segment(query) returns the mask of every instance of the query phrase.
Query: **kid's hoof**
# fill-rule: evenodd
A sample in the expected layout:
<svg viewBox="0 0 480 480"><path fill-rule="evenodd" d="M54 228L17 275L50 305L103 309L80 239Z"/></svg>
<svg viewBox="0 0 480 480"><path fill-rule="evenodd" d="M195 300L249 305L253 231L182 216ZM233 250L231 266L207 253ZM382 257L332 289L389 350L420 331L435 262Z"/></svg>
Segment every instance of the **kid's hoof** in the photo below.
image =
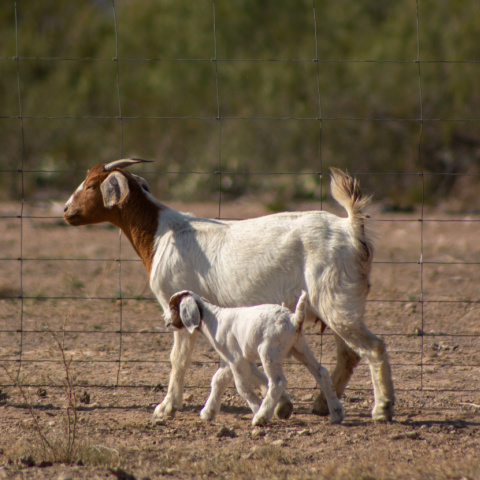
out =
<svg viewBox="0 0 480 480"><path fill-rule="evenodd" d="M200 413L201 420L210 421L214 420L215 416L216 416L214 411L206 410L207 409L202 409Z"/></svg>

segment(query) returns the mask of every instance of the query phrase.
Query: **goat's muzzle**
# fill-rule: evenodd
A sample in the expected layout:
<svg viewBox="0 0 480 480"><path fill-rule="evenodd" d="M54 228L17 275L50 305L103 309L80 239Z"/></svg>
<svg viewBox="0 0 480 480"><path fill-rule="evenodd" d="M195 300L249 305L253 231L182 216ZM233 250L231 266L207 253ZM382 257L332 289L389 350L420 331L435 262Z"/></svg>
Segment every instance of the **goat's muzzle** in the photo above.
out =
<svg viewBox="0 0 480 480"><path fill-rule="evenodd" d="M64 212L64 219L69 225L76 226L81 225L81 218L78 212L72 211L74 212L70 212L68 206L66 206Z"/></svg>

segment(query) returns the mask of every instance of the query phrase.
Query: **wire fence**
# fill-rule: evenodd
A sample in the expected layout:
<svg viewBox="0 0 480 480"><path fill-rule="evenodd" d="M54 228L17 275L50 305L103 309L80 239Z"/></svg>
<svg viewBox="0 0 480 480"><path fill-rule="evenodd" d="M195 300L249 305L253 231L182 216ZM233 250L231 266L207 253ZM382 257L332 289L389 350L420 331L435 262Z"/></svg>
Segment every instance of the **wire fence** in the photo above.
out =
<svg viewBox="0 0 480 480"><path fill-rule="evenodd" d="M480 334L478 319L479 300L477 291L480 257L476 240L480 218L475 214L451 214L447 209L431 209L425 201L425 183L432 177L467 176L476 175L465 171L454 173L443 171L424 173L422 151L425 125L440 122L479 123L477 118L425 118L422 68L429 63L442 64L445 60L422 60L420 46L420 21L417 4L416 29L416 57L408 61L374 60L322 60L317 53L314 59L219 59L215 0L212 5L214 57L205 59L176 58L170 61L186 64L209 62L214 66L215 102L214 115L129 115L124 112L122 94L122 68L162 60L149 58L120 58L118 49L117 6L112 0L111 12L114 29L115 55L114 59L94 58L21 57L18 2L11 2L15 15L17 52L14 57L1 58L3 62L16 66L16 84L10 87L18 92L18 115L2 115L5 120L19 122L18 141L21 152L1 174L12 175L21 187L21 201L3 203L0 214L3 242L0 264L3 272L1 295L0 363L15 374L18 383L27 386L59 386L59 360L51 334L64 338L64 347L75 368L77 386L103 387L154 388L168 380L171 336L163 327L160 308L148 288L142 265L126 240L117 230L108 226L74 229L63 226L61 202L29 202L24 187L27 176L38 174L78 178L80 169L29 168L26 163L28 144L36 130L25 122L78 121L118 121L115 149L120 158L130 153L125 148L127 123L149 121L204 122L215 139L216 156L211 169L180 170L164 168L144 168L140 173L153 185L161 176L212 177L216 187L216 202L188 205L198 215L220 218L244 218L266 212L258 200L226 201L224 191L231 178L261 176L275 189L274 179L286 175L293 183L300 178L315 177L318 185L315 208L323 208L328 191L323 187L328 178L325 168L324 136L327 125L345 122L384 125L391 121L412 123L417 130L410 140L410 148L417 150L415 171L410 173L351 172L362 180L368 177L402 176L407 189L414 184L421 193L417 209L412 212L378 212L374 215L379 237L373 275L374 287L368 302L367 323L375 333L385 338L389 347L397 391L445 391L467 394L480 391L476 381L480 368ZM395 65L407 63L415 67L419 112L418 118L394 118L323 115L321 69L324 64L340 64L345 62ZM68 62L72 61L112 64L116 67L111 88L116 91L117 109L116 115L25 115L22 92L29 88L28 79L22 78L21 62ZM278 63L291 65L312 64L316 93L316 114L307 117L292 115L224 115L224 90L218 65L246 61L265 65ZM310 138L317 146L317 156L301 171L270 171L243 169L241 163L232 169L228 159L229 127L234 122L249 122L254 126L258 121L313 123L315 128L308 130ZM204 342L194 355L195 367L187 380L187 388L209 388L207 378L218 359ZM328 331L322 336L316 329L309 329L309 340L321 354L324 365L333 366L335 359L334 344ZM371 389L366 365L361 365L350 386L351 390ZM316 47L319 41L317 28L318 4L312 2L312 27ZM12 386L11 378L0 372L0 386ZM292 388L302 390L312 387L292 380ZM312 208L312 202L300 208ZM197 374L205 369L205 378Z"/></svg>

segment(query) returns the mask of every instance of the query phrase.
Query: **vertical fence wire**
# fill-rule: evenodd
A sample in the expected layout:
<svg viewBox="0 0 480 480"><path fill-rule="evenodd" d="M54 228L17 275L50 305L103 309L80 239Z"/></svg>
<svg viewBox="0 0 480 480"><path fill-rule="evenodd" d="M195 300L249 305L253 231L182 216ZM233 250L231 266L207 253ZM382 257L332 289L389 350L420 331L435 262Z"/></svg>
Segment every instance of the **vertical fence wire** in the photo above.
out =
<svg viewBox="0 0 480 480"><path fill-rule="evenodd" d="M322 108L320 82L320 68L318 50L317 25L317 17L315 0L312 0L314 36L315 44L315 52L316 76L318 111L318 157L319 171L318 175L320 178L320 209L323 209L323 181L324 175L323 175L322 152L322 132L323 128L322 119ZM320 338L319 355L320 362L323 362L323 334Z"/></svg>
<svg viewBox="0 0 480 480"><path fill-rule="evenodd" d="M216 118L218 127L218 169L216 173L218 174L218 218L221 218L222 192L222 128L221 109L219 85L219 81L217 51L216 15L215 0L212 1L213 28L213 39L214 55L212 60L215 67L215 80L216 108L217 114Z"/></svg>
<svg viewBox="0 0 480 480"><path fill-rule="evenodd" d="M418 72L419 115L419 124L420 128L419 135L417 152L418 158L418 171L421 181L421 194L420 233L420 255L419 259L420 273L420 296L421 318L421 332L422 336L421 345L420 372L420 388L423 389L425 344L423 334L425 330L424 313L424 271L423 267L424 239L424 221L425 199L425 184L423 172L422 159L423 118L423 99L422 88L421 65L420 42L420 24L418 0L416 0L416 43L417 57L416 61Z"/></svg>
<svg viewBox="0 0 480 480"><path fill-rule="evenodd" d="M122 363L123 341L123 311L122 288L122 230L119 229L118 244L118 288L119 292L118 296L119 319L119 324L118 328L119 336L118 363L116 378L116 386L118 386L119 382ZM115 43L115 55L114 60L116 67L116 84L118 103L118 117L120 124L120 158L123 158L123 141L124 135L121 94L119 64L118 39L118 33L117 18L115 0L112 0L112 12L114 25Z"/></svg>
<svg viewBox="0 0 480 480"><path fill-rule="evenodd" d="M18 104L18 118L20 122L21 138L20 166L21 192L21 202L20 213L18 217L20 222L20 256L19 260L20 264L20 323L19 327L20 335L20 343L18 365L16 382L20 382L20 378L22 365L23 341L24 299L23 281L24 259L23 251L24 215L24 203L25 199L24 184L25 154L25 138L23 117L21 87L19 59L18 23L17 1L14 2L15 18L15 43L16 52L15 57L17 80Z"/></svg>

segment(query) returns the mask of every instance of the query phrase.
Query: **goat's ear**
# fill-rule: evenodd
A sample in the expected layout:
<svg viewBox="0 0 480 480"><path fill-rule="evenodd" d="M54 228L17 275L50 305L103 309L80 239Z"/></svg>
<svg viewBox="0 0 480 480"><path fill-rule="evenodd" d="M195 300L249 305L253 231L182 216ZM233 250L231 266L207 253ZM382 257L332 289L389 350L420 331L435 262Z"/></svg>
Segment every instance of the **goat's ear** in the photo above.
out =
<svg viewBox="0 0 480 480"><path fill-rule="evenodd" d="M180 302L179 309L179 314L182 322L189 332L193 333L195 329L200 325L201 318L200 311L198 307L197 303L194 298L190 295L184 295Z"/></svg>
<svg viewBox="0 0 480 480"><path fill-rule="evenodd" d="M129 189L128 182L124 175L119 172L113 172L105 179L101 185L101 190L103 197L105 207L112 207L121 203L129 193Z"/></svg>

